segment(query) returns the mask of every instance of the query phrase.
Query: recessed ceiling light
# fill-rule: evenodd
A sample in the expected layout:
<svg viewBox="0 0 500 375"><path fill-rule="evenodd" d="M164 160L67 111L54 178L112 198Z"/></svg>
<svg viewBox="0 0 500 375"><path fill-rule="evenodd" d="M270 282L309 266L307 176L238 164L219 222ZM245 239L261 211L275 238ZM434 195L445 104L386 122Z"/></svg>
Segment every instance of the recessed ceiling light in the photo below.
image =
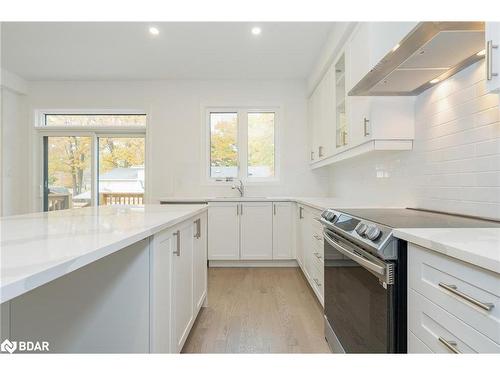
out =
<svg viewBox="0 0 500 375"><path fill-rule="evenodd" d="M484 56L486 52L486 50L484 49L475 54L478 56Z"/></svg>
<svg viewBox="0 0 500 375"><path fill-rule="evenodd" d="M436 79L431 79L433 80L429 81L429 83L434 84L439 82L440 80L438 78L434 78Z"/></svg>
<svg viewBox="0 0 500 375"><path fill-rule="evenodd" d="M260 35L262 31L260 27L254 27L251 29L251 33L254 35Z"/></svg>
<svg viewBox="0 0 500 375"><path fill-rule="evenodd" d="M149 27L149 33L154 36L159 35L160 32L158 28L151 26L153 27Z"/></svg>

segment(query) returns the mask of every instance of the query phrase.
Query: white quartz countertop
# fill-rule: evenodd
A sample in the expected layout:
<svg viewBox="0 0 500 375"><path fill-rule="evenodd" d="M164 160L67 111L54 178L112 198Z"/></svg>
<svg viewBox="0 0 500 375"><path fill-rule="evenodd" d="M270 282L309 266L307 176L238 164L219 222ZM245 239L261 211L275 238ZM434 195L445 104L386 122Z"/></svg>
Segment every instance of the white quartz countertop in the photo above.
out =
<svg viewBox="0 0 500 375"><path fill-rule="evenodd" d="M0 303L7 301L130 245L207 210L207 205L184 205L107 206L105 206L12 216L0 218L1 235L0 240Z"/></svg>
<svg viewBox="0 0 500 375"><path fill-rule="evenodd" d="M393 234L397 237L407 241L449 256L500 274L500 228L412 228L410 229L396 229Z"/></svg>
<svg viewBox="0 0 500 375"><path fill-rule="evenodd" d="M308 206L319 210L323 210L329 208L355 208L360 205L354 202L343 199L323 197L274 197L270 196L266 197L241 197L235 196L233 197L166 197L157 199L159 202L170 203L189 203L212 202L250 202L254 201L287 202L294 202ZM365 208L370 206L364 205L361 207Z"/></svg>

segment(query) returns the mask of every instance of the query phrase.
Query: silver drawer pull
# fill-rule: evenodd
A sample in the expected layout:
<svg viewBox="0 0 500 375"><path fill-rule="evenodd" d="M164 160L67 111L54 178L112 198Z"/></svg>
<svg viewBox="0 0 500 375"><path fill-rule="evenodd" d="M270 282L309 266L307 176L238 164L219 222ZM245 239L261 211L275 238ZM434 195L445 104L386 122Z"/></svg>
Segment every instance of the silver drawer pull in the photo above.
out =
<svg viewBox="0 0 500 375"><path fill-rule="evenodd" d="M493 309L495 304L491 303L487 303L479 301L476 299L458 290L457 285L445 284L441 282L438 285L451 293L452 293L479 307L487 311L489 311Z"/></svg>
<svg viewBox="0 0 500 375"><path fill-rule="evenodd" d="M316 278L313 279L317 286L321 287L321 283L318 282L320 281Z"/></svg>
<svg viewBox="0 0 500 375"><path fill-rule="evenodd" d="M457 343L453 341L449 341L441 337L438 338L439 342L440 342L452 352L456 354L461 354L461 353L457 348Z"/></svg>

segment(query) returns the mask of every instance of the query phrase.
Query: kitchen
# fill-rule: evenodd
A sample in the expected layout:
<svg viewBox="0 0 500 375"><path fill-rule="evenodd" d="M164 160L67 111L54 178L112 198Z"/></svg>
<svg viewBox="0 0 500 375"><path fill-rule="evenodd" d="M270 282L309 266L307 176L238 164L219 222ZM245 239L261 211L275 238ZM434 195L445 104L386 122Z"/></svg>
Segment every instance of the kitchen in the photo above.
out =
<svg viewBox="0 0 500 375"><path fill-rule="evenodd" d="M1 339L3 352L33 352L68 353L411 353L500 353L500 47L500 23L470 21L374 22L2 22L1 249Z"/></svg>

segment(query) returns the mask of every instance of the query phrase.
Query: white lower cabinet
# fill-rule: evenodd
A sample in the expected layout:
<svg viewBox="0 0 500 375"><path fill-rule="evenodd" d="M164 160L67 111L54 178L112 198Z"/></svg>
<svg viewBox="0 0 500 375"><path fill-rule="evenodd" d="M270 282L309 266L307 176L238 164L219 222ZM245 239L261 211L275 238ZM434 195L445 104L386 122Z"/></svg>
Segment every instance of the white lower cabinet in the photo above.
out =
<svg viewBox="0 0 500 375"><path fill-rule="evenodd" d="M293 214L294 204L290 202L275 202L273 205L273 224L272 228L273 244L273 250L272 259L294 259L295 256L294 251L294 237Z"/></svg>
<svg viewBox="0 0 500 375"><path fill-rule="evenodd" d="M239 244L240 240L240 230L239 215L240 203L236 202L214 202L209 204L208 217L208 258L211 260L240 260Z"/></svg>
<svg viewBox="0 0 500 375"><path fill-rule="evenodd" d="M323 247L322 227L318 220L321 211L299 205L297 225L298 236L297 251L297 260L306 278L321 304L324 305L324 269L323 256L324 252Z"/></svg>
<svg viewBox="0 0 500 375"><path fill-rule="evenodd" d="M463 262L413 244L408 244L408 349L410 353L430 351L440 353L500 353L500 313L498 308L500 304L500 275Z"/></svg>
<svg viewBox="0 0 500 375"><path fill-rule="evenodd" d="M305 268L305 249L309 248L309 244L311 239L311 231L309 226L310 222L308 218L309 215L304 206L298 204L297 211L297 226L296 224L297 232L297 239L296 254L297 262L303 271Z"/></svg>
<svg viewBox="0 0 500 375"><path fill-rule="evenodd" d="M240 259L245 260L273 260L273 243L272 202L246 202L240 204Z"/></svg>
<svg viewBox="0 0 500 375"><path fill-rule="evenodd" d="M200 310L207 296L207 214L205 213L195 218L193 222L194 226L193 264L193 292L195 313Z"/></svg>
<svg viewBox="0 0 500 375"><path fill-rule="evenodd" d="M294 258L293 233L293 202L271 202L267 201L257 202L235 202L210 202L208 218L208 259L212 261L229 261L233 260L252 261L290 260Z"/></svg>
<svg viewBox="0 0 500 375"><path fill-rule="evenodd" d="M180 353L198 313L205 300L207 291L207 258L206 213L205 213L177 225L154 236L150 262L151 266L151 352L160 353Z"/></svg>
<svg viewBox="0 0 500 375"><path fill-rule="evenodd" d="M194 314L193 293L193 288L194 284L193 279L194 274L193 269L194 234L192 221L181 224L174 233L174 247L172 265L172 287L171 300L172 322L172 346L173 352L178 353L181 351L195 318Z"/></svg>

